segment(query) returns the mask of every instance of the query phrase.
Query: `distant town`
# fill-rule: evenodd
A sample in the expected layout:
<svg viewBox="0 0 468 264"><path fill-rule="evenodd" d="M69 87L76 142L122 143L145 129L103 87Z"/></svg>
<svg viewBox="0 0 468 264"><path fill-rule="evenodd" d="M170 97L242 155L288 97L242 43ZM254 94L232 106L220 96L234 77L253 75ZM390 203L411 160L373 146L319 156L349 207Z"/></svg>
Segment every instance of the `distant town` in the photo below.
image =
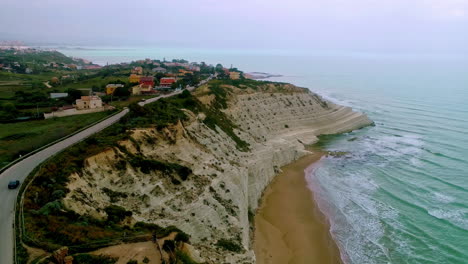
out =
<svg viewBox="0 0 468 264"><path fill-rule="evenodd" d="M213 65L202 62L192 62L182 59L174 59L170 61L154 59L137 60L132 62L101 66L81 58L70 58L56 51L30 48L19 42L2 42L0 46L0 122L14 122L91 113L109 110L127 105L135 101L176 90L186 89L195 86L204 80L213 78L238 80L249 76L235 68L225 68L221 64Z"/></svg>
<svg viewBox="0 0 468 264"><path fill-rule="evenodd" d="M0 47L0 124L3 128L0 132L0 167L30 152L116 113L130 105L163 95L169 94L187 89L191 90L213 79L236 81L241 81L246 78L256 78L232 67L227 68L220 64L213 65L202 62L192 62L182 59L146 59L125 63L102 66L85 59L68 57L58 51L32 48L18 42L1 42Z"/></svg>

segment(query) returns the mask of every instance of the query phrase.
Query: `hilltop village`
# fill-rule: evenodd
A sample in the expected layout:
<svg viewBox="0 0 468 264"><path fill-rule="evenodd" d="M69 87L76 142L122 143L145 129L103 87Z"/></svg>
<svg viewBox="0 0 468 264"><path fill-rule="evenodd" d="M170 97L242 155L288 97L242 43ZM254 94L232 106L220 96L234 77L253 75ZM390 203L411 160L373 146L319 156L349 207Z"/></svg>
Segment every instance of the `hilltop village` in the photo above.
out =
<svg viewBox="0 0 468 264"><path fill-rule="evenodd" d="M68 57L57 51L30 48L19 43L0 46L0 125L4 128L0 134L0 167L27 153L114 113L134 103L144 101L150 98L180 90L191 89L212 79L227 80L244 79L244 74L236 68L225 68L221 64L213 65L202 62L189 62L183 59L165 60L147 59L124 63L101 66L84 59Z"/></svg>
<svg viewBox="0 0 468 264"><path fill-rule="evenodd" d="M79 58L69 58L55 51L45 51L19 47L0 50L0 102L1 110L8 109L14 110L0 112L0 121L14 121L58 117L102 111L113 109L116 105L123 106L127 100L130 104L135 98L142 99L160 94L192 87L209 78L237 80L244 77L243 73L235 68L228 69L219 64L215 66L204 63L189 62L183 59L170 61L146 59L112 65L100 66Z"/></svg>

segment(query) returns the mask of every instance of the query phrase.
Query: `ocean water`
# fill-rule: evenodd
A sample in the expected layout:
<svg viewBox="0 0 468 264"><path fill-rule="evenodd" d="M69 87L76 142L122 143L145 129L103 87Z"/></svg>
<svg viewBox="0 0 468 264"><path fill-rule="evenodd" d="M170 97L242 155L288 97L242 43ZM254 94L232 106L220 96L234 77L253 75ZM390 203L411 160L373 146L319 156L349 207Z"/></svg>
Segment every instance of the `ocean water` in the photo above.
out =
<svg viewBox="0 0 468 264"><path fill-rule="evenodd" d="M348 152L345 156L324 158L316 167L307 171L307 179L321 210L325 213L331 225L331 233L338 245L345 263L361 264L370 263L426 263L468 263L468 56L449 54L428 55L424 54L378 54L339 52L267 51L180 49L145 47L88 47L84 49L59 49L67 55L87 58L101 64L112 63L145 58L163 59L182 58L216 64L220 62L227 66L233 65L245 71L260 71L285 75L274 80L290 82L310 89L333 101L366 113L377 125L342 135L322 137L320 145L328 150Z"/></svg>

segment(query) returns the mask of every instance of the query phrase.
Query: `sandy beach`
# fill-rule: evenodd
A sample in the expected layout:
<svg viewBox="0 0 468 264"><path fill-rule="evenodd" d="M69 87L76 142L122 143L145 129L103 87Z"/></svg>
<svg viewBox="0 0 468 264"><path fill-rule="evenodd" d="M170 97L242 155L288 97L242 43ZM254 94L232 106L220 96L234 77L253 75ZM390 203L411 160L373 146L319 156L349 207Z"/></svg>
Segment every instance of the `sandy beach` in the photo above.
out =
<svg viewBox="0 0 468 264"><path fill-rule="evenodd" d="M262 199L261 206L255 217L255 230L254 249L258 264L315 264L332 264L341 263L338 249L329 232L329 226L313 199L312 192L307 188L304 170L319 159L323 155L318 153L306 156L293 163L282 168L283 172L277 176L267 188Z"/></svg>

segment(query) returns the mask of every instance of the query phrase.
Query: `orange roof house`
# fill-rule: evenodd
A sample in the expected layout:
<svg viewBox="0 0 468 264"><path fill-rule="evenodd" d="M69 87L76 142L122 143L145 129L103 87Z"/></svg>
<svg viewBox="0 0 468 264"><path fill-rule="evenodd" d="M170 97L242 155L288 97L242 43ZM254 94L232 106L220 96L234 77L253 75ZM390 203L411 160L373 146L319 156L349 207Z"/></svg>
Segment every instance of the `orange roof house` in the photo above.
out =
<svg viewBox="0 0 468 264"><path fill-rule="evenodd" d="M188 71L183 69L179 69L179 74L177 75L182 76L184 76L188 74L193 74L193 73L192 71Z"/></svg>
<svg viewBox="0 0 468 264"><path fill-rule="evenodd" d="M129 82L132 83L139 83L140 79L141 76L136 74L131 74L129 78Z"/></svg>
<svg viewBox="0 0 468 264"><path fill-rule="evenodd" d="M171 87L172 85L172 84L176 82L176 79L172 77L164 77L160 79L160 86L167 87Z"/></svg>

